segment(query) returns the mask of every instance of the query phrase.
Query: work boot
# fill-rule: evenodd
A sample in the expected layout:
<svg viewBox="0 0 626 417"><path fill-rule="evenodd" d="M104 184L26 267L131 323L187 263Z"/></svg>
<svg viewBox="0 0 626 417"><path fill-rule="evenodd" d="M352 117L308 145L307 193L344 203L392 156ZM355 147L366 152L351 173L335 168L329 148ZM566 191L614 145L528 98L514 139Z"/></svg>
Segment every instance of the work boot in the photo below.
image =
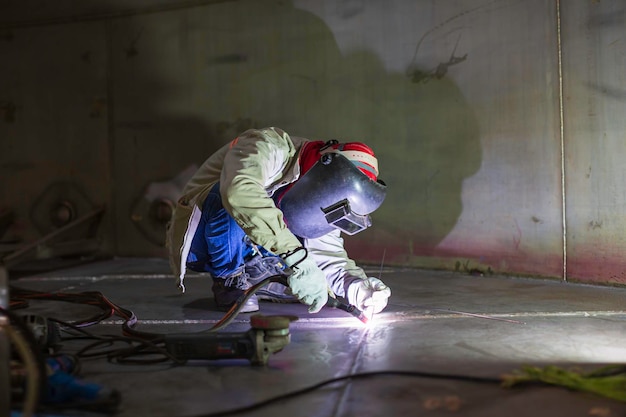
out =
<svg viewBox="0 0 626 417"><path fill-rule="evenodd" d="M264 257L258 254L245 262L245 273L249 275L248 281L251 285L255 285L265 279L275 275L282 275L286 279L288 275L284 272L285 265L280 257L274 256L270 256ZM270 282L255 292L259 300L269 301L279 303L293 303L298 302L297 298L291 294L289 287L277 282Z"/></svg>
<svg viewBox="0 0 626 417"><path fill-rule="evenodd" d="M251 285L248 281L248 274L244 273L240 273L228 277L224 279L214 278L212 289L218 310L223 311L228 311ZM244 313L255 312L259 310L258 299L256 295L252 295L248 299L239 311L239 312Z"/></svg>

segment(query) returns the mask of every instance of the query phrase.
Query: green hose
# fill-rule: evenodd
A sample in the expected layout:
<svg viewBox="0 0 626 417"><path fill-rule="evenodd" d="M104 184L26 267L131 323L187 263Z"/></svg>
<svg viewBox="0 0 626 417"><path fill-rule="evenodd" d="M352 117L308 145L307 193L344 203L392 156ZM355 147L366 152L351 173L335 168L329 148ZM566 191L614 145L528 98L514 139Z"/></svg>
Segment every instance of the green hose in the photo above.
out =
<svg viewBox="0 0 626 417"><path fill-rule="evenodd" d="M622 365L613 365L600 368L594 371L585 373L577 369L567 370L554 366L539 367L531 366L525 366L509 375L503 376L503 387L512 387L521 384L538 382L568 388L573 390L593 393L605 397L624 402L626 402L626 366Z"/></svg>

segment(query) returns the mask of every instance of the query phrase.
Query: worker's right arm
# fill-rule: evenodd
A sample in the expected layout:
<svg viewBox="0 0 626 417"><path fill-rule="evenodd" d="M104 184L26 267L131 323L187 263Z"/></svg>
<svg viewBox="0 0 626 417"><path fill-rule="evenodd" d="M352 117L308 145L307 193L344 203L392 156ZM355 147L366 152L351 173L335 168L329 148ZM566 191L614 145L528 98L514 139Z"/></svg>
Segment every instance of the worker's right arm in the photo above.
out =
<svg viewBox="0 0 626 417"><path fill-rule="evenodd" d="M335 230L319 238L306 240L305 245L311 258L317 263L324 273L329 286L337 296L343 297L363 311L369 311L377 313L383 310L387 305L391 292L390 288L378 278L368 277L364 270L358 266L348 255L344 247L344 242L339 230Z"/></svg>
<svg viewBox="0 0 626 417"><path fill-rule="evenodd" d="M301 243L286 226L282 214L267 191L284 186L298 178L299 172L297 150L287 134L276 127L258 130L250 130L245 132L236 139L226 154L220 180L220 190L224 207L250 238L255 243L276 254L281 255L293 272L287 279L292 292L302 303L309 305L309 312L316 313L326 304L328 294L325 276L312 258L308 256Z"/></svg>

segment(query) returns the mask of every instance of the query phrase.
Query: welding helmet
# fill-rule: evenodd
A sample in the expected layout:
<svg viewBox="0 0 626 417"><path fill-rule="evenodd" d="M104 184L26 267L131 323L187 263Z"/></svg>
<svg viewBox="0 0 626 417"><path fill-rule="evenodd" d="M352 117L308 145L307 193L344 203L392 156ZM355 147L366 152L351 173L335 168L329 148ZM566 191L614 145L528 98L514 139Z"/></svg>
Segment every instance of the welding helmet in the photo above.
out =
<svg viewBox="0 0 626 417"><path fill-rule="evenodd" d="M368 146L358 142L341 144L334 140L315 147L315 142L311 144L315 152L308 152L318 157L309 169L305 158L302 166L304 173L280 198L278 205L289 230L297 236L304 238L317 238L337 229L349 235L353 235L371 226L371 219L369 215L381 205L386 195L386 184L378 178L378 164L373 152Z"/></svg>

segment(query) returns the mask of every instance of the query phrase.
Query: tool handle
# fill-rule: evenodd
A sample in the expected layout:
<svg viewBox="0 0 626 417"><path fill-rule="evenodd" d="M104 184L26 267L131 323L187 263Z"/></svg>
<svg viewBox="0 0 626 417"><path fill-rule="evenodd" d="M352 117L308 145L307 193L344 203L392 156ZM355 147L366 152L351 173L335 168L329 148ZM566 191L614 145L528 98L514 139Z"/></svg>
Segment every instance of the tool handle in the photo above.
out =
<svg viewBox="0 0 626 417"><path fill-rule="evenodd" d="M200 334L196 333L186 334L169 334L164 337L166 349L170 354L180 360L202 360L225 359L249 359L253 357L255 353L254 341L249 333L232 333L206 333Z"/></svg>

